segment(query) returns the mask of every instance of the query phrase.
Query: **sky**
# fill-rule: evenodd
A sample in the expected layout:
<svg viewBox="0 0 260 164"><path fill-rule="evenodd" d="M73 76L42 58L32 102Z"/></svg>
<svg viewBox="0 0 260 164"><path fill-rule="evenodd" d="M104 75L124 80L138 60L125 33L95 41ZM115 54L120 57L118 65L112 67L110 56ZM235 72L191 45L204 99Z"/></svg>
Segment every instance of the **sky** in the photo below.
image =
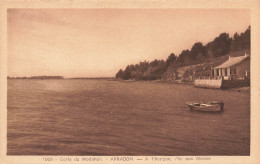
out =
<svg viewBox="0 0 260 164"><path fill-rule="evenodd" d="M9 9L7 14L8 46L8 76L33 76L42 75L72 77L113 77L117 73L119 69L123 69L129 64L136 64L143 60L150 61L157 59L162 59L166 60L171 53L180 54L182 50L191 49L192 45L197 42L201 42L205 44L211 41L221 33L226 32L232 37L235 32L240 33L245 31L250 24L250 10L244 9Z"/></svg>

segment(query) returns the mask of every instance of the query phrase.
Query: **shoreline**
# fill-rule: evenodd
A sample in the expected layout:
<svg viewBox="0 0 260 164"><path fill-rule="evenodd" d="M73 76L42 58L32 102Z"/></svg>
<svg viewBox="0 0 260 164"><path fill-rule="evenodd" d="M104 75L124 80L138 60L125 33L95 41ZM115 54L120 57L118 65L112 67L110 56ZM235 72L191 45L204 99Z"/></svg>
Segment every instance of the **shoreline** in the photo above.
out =
<svg viewBox="0 0 260 164"><path fill-rule="evenodd" d="M160 80L150 80L152 81L146 80L125 80L119 79L121 80L110 78L112 79L106 78L72 78L54 79L30 79L28 78L24 79L20 78L14 79L16 78L11 78L7 80L95 80L110 81L127 82L144 82L157 83L161 83L177 85L185 85L194 86L194 82L172 82ZM229 91L238 92L249 93L250 95L250 86L248 87L231 88L227 89L217 89L218 90ZM206 89L214 89L216 88L203 88Z"/></svg>
<svg viewBox="0 0 260 164"><path fill-rule="evenodd" d="M121 80L123 79L119 80L115 79L112 81L125 82L143 82L158 83L174 84L181 85L194 85L194 82L171 82L160 80L150 80L152 81L146 80L139 80L141 81L135 80ZM250 86L248 87L242 87L236 88L222 89L218 89L216 90L228 91L239 92L243 92L250 93ZM213 88L203 88L206 89L215 89Z"/></svg>

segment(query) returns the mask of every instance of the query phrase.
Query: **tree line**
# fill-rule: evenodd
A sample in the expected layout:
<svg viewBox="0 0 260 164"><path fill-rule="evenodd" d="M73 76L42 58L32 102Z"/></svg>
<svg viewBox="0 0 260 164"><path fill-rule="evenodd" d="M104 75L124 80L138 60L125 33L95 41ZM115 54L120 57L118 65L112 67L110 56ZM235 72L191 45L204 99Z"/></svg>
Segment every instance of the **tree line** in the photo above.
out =
<svg viewBox="0 0 260 164"><path fill-rule="evenodd" d="M115 76L118 79L122 79L127 80L131 79L140 80L152 80L161 79L165 71L170 67L174 69L175 68L196 64L202 63L211 58L216 58L227 55L228 53L232 52L246 49L250 49L250 26L245 30L247 31L240 33L242 34L235 33L233 37L230 37L228 33L222 33L212 41L204 45L200 42L195 43L190 50L188 49L184 50L178 55L172 53L168 56L167 61L154 59L156 60L150 62L148 61L139 62L138 64L127 65L124 70L120 69Z"/></svg>

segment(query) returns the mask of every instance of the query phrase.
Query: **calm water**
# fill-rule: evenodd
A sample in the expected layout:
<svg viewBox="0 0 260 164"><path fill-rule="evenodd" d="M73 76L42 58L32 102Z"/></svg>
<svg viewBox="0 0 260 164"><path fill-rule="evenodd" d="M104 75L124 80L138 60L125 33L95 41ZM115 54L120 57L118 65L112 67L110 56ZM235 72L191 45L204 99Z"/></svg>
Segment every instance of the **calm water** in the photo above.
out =
<svg viewBox="0 0 260 164"><path fill-rule="evenodd" d="M8 80L8 155L174 155L250 155L250 97L249 93L208 89L195 88L189 85L183 85L142 82L122 82L98 80ZM212 100L222 100L225 104L225 111L219 114L213 113L191 112L184 103L191 101L210 101Z"/></svg>

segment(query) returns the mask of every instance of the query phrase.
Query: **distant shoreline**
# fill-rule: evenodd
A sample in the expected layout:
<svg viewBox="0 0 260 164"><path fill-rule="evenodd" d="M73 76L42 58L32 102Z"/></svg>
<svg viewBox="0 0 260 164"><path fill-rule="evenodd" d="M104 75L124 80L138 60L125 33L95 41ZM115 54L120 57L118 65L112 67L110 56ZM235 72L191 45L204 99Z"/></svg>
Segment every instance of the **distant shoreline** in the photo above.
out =
<svg viewBox="0 0 260 164"><path fill-rule="evenodd" d="M113 77L79 77L69 78L65 78L62 76L40 76L24 77L9 77L8 75L7 79L34 79L43 80L52 79L61 80L65 79L63 80L70 79L79 79L94 80L115 80L115 78Z"/></svg>
<svg viewBox="0 0 260 164"><path fill-rule="evenodd" d="M35 76L25 77L27 76L19 77L13 77L7 76L7 79L43 79L41 80L46 79L64 79L64 77L62 76L47 76L43 75L45 76Z"/></svg>
<svg viewBox="0 0 260 164"><path fill-rule="evenodd" d="M67 79L80 79L93 80L115 80L115 78L113 77L77 77L73 78L64 78Z"/></svg>
<svg viewBox="0 0 260 164"><path fill-rule="evenodd" d="M35 79L31 78L10 78L6 80L29 80L27 81L32 80L98 80L102 81L100 80L105 81L117 81L111 78L68 78L58 79L52 78L46 79L48 78L44 79L37 79L33 78Z"/></svg>
<svg viewBox="0 0 260 164"><path fill-rule="evenodd" d="M139 81L133 80L124 80L120 79L120 80L115 79L115 81L124 82L143 82L158 83L162 83L171 84L175 85L173 84L180 85L192 85L190 86L194 85L194 82L169 82L161 80L150 80L152 81L144 80ZM243 92L250 93L250 86L248 87L242 87L236 88L222 89L206 88L203 89L212 89L217 90L228 91Z"/></svg>

